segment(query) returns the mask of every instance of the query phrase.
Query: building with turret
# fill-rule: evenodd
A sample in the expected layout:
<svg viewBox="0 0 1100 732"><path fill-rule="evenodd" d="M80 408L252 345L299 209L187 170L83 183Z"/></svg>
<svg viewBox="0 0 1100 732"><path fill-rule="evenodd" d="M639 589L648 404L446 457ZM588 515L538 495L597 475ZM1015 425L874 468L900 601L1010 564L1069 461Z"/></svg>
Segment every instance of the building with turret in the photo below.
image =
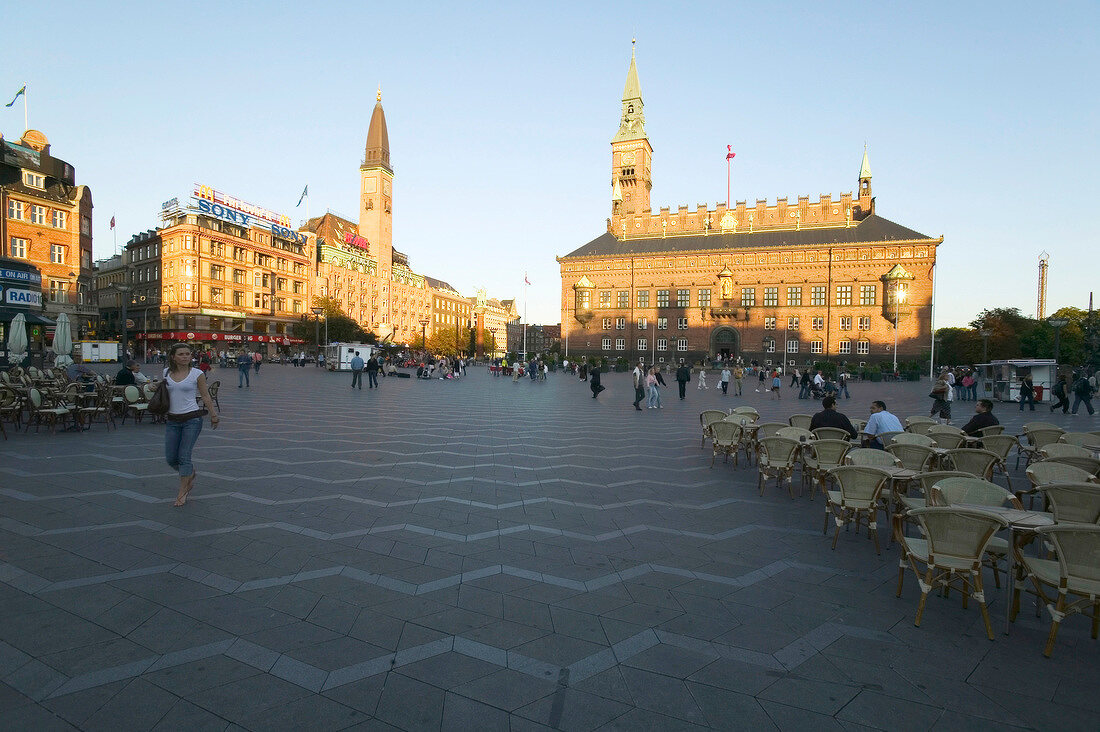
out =
<svg viewBox="0 0 1100 732"><path fill-rule="evenodd" d="M944 238L927 236L876 214L869 159L865 149L854 192L810 198L745 201L652 210L653 148L647 135L636 57L633 49L622 99L620 125L611 142L611 212L603 234L558 259L562 279L561 322L563 349L573 355L680 363L727 357L773 365L796 365L821 360L869 363L893 359L896 333L898 357L917 358L931 346L932 287L936 250Z"/></svg>

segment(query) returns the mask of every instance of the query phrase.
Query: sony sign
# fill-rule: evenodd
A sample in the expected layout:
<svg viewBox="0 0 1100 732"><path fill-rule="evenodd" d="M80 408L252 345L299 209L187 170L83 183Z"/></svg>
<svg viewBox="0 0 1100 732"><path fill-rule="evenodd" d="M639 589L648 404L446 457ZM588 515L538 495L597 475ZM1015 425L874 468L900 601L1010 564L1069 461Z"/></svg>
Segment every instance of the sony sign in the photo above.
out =
<svg viewBox="0 0 1100 732"><path fill-rule="evenodd" d="M264 220L260 220L256 217L225 205L212 202L203 198L197 199L199 212L247 228L254 226L265 225L269 227L272 234L277 237L302 244L307 244L307 236L281 225Z"/></svg>

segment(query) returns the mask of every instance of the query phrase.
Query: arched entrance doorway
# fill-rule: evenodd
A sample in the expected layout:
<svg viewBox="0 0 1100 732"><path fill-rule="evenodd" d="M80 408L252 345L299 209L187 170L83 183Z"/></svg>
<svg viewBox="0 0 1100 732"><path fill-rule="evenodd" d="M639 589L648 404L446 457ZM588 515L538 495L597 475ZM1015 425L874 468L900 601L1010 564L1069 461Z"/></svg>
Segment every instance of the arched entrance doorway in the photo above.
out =
<svg viewBox="0 0 1100 732"><path fill-rule="evenodd" d="M740 336L738 331L732 327L724 326L712 330L710 353L713 358L722 359L735 359L740 353Z"/></svg>

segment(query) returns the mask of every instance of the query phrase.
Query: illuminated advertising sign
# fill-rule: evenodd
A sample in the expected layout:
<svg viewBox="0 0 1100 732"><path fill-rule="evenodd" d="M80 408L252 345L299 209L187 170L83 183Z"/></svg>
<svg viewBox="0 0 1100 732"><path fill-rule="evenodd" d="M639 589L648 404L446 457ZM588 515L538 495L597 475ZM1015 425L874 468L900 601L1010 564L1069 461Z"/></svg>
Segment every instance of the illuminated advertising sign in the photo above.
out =
<svg viewBox="0 0 1100 732"><path fill-rule="evenodd" d="M267 209L249 204L219 192L207 186L196 185L194 195L198 212L247 228L256 227L269 229L273 236L303 244L308 241L305 235L293 230L288 216L277 214Z"/></svg>
<svg viewBox="0 0 1100 732"><path fill-rule="evenodd" d="M364 250L369 250L369 244L367 239L351 231L347 231L344 238L346 243Z"/></svg>
<svg viewBox="0 0 1100 732"><path fill-rule="evenodd" d="M212 203L221 205L252 217L289 228L293 225L288 216L277 213L263 207L253 205L218 191L209 186L196 184L194 188L193 197L200 199L204 199Z"/></svg>
<svg viewBox="0 0 1100 732"><path fill-rule="evenodd" d="M4 303L21 307L41 307L42 303L42 294L40 290L30 290L7 287L2 290Z"/></svg>

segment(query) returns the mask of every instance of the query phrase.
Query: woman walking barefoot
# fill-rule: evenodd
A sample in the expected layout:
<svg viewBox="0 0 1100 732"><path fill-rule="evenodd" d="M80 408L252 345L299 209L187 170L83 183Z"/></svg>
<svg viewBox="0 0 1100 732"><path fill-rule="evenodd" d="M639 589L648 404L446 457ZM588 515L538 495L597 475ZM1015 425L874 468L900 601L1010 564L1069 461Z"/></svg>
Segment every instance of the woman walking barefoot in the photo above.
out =
<svg viewBox="0 0 1100 732"><path fill-rule="evenodd" d="M210 413L211 427L216 429L220 420L209 393L205 376L201 370L191 367L192 349L187 343L177 343L168 350L168 366L163 375L166 381L170 404L166 420L166 431L165 446L167 463L180 474L178 494L174 506L179 507L184 505L193 486L196 476L192 462L192 452L202 428L203 418L202 406Z"/></svg>

